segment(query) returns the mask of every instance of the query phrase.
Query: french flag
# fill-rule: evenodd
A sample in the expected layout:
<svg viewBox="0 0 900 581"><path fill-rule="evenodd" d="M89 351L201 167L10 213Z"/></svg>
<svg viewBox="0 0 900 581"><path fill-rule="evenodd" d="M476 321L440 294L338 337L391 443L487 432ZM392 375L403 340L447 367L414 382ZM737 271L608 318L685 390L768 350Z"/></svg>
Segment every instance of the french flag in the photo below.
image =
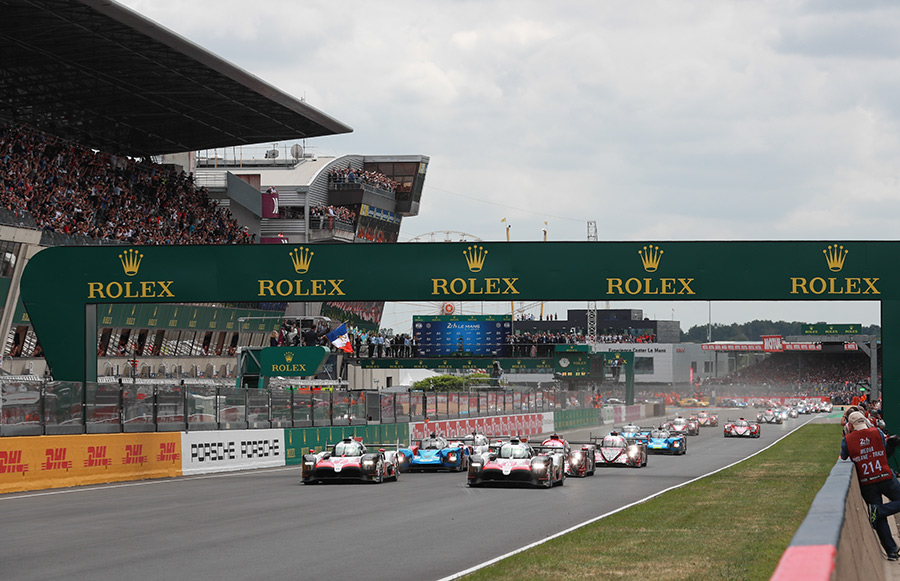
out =
<svg viewBox="0 0 900 581"><path fill-rule="evenodd" d="M335 347L348 353L352 353L353 349L346 325L343 322L341 325L331 332L327 333L326 337Z"/></svg>

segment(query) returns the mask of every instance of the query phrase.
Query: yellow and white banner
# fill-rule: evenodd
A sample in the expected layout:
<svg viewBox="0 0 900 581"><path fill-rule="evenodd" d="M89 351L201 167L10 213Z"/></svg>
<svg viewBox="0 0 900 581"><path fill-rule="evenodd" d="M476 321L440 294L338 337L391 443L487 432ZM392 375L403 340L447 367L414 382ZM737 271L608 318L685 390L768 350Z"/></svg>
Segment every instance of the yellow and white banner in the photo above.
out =
<svg viewBox="0 0 900 581"><path fill-rule="evenodd" d="M95 484L99 483L180 476L181 472L181 433L149 433L18 437L0 438L0 493Z"/></svg>

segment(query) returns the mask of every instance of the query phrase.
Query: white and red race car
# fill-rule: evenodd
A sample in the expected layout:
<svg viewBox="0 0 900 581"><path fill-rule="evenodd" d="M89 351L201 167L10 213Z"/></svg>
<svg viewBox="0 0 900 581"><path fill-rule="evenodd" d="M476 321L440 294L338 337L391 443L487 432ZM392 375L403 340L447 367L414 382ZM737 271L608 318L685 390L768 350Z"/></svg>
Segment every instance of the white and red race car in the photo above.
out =
<svg viewBox="0 0 900 581"><path fill-rule="evenodd" d="M632 439L627 438L619 432L614 431L595 441L595 461L598 466L625 466L638 468L646 465L648 456L646 443Z"/></svg>
<svg viewBox="0 0 900 581"><path fill-rule="evenodd" d="M718 427L718 417L716 414L712 414L702 411L697 414L697 418L699 423L701 427Z"/></svg>
<svg viewBox="0 0 900 581"><path fill-rule="evenodd" d="M589 443L570 443L563 437L554 433L542 442L541 448L559 448L564 451L566 460L565 467L567 476L580 477L592 476L595 472L594 452L595 448L593 444Z"/></svg>
<svg viewBox="0 0 900 581"><path fill-rule="evenodd" d="M761 431L760 423L748 421L742 417L737 420L727 419L724 428L724 437L752 437L759 438Z"/></svg>
<svg viewBox="0 0 900 581"><path fill-rule="evenodd" d="M513 438L479 458L474 456L469 463L467 485L473 487L489 483L520 483L539 487L550 488L557 484L563 486L565 479L565 455L559 447L533 447L517 438Z"/></svg>
<svg viewBox="0 0 900 581"><path fill-rule="evenodd" d="M398 481L400 473L397 450L386 451L384 448L370 449L365 446L360 438L345 438L328 450L315 454L307 454L303 456L302 467L302 483L307 484L331 481L355 481L379 483L388 480Z"/></svg>

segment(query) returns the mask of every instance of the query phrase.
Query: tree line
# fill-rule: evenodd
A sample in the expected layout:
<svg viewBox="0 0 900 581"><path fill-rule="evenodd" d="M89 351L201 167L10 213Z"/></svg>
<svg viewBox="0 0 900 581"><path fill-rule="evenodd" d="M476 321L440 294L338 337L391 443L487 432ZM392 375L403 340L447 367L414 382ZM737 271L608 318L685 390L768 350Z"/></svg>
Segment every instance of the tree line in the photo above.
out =
<svg viewBox="0 0 900 581"><path fill-rule="evenodd" d="M811 324L822 325L828 323L822 322L815 323L761 320L755 320L745 323L720 324L716 323L711 325L710 340L715 341L758 341L762 335L799 336L803 328ZM686 332L682 331L680 339L684 342L707 342L707 325L697 325L692 327ZM880 337L881 329L879 325L860 326L862 334Z"/></svg>

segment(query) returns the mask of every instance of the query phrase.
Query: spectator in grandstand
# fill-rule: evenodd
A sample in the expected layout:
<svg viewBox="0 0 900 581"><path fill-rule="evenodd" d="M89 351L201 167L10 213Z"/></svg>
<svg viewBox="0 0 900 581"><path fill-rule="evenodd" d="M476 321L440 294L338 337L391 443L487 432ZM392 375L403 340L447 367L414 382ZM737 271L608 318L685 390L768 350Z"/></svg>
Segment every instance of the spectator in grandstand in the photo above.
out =
<svg viewBox="0 0 900 581"><path fill-rule="evenodd" d="M148 162L140 162L88 149L27 128L0 125L0 203L10 211L30 214L40 229L69 235L88 237L100 242L116 240L136 244L227 244L248 243L253 239L246 229L241 228L226 209L221 209L204 188L194 186L192 176Z"/></svg>

